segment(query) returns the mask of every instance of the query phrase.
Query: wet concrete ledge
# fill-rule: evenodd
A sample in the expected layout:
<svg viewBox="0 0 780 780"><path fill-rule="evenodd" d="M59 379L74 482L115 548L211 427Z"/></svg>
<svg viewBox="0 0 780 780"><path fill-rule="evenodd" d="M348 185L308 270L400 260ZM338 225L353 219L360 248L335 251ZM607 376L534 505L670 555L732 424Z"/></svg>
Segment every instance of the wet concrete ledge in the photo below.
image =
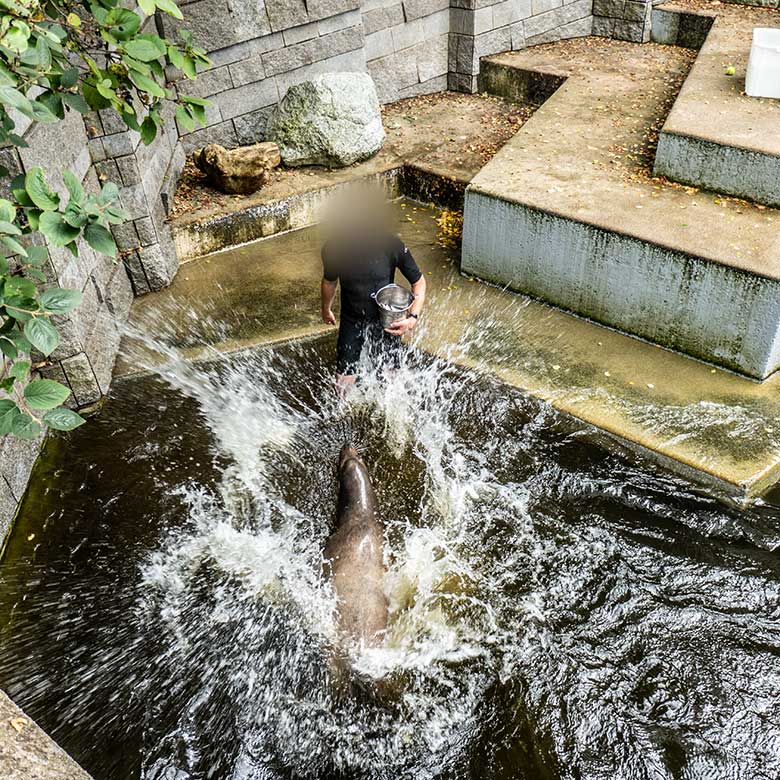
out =
<svg viewBox="0 0 780 780"><path fill-rule="evenodd" d="M636 172L614 149L640 148L668 97L667 73L684 70L689 56L667 46L591 42L543 46L482 60L483 82L495 90L511 84L510 94L527 95L533 84L562 82L517 134L473 179L466 191L462 264L463 271L527 294L637 336L762 380L780 367L780 213L743 204L727 211L716 194L689 191Z"/></svg>
<svg viewBox="0 0 780 780"><path fill-rule="evenodd" d="M653 9L652 36L654 41L665 44L701 46L701 50L660 134L654 170L656 174L677 181L748 199L771 206L780 206L780 105L777 100L750 98L743 93L753 27L758 26L778 26L780 15L776 11L727 7L718 10L717 14L684 3L663 5ZM735 74L727 75L726 65L734 66Z"/></svg>
<svg viewBox="0 0 780 780"><path fill-rule="evenodd" d="M90 776L33 721L28 717L10 700L6 694L0 691L0 779L5 780L92 780Z"/></svg>
<svg viewBox="0 0 780 780"><path fill-rule="evenodd" d="M777 480L780 468L780 372L760 383L594 323L540 302L460 275L453 251L437 242L437 210L411 201L396 202L400 233L429 279L429 298L414 341L421 349L487 375L549 403L553 407L594 427L607 447L632 450L697 483L714 487L718 494L744 499L759 496ZM184 265L170 288L135 301L131 322L143 332L144 323L166 321L166 340L190 361L211 361L223 355L317 337L335 338L335 331L319 319L320 233L314 226L200 258ZM159 358L140 344L127 342L116 371L127 376L154 366ZM215 331L208 322L220 323Z"/></svg>

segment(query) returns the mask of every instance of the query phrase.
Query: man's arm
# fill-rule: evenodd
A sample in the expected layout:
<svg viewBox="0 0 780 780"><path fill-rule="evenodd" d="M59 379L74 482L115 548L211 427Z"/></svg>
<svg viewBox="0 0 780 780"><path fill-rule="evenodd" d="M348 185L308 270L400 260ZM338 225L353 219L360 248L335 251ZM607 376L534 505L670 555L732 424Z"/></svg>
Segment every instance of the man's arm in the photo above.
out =
<svg viewBox="0 0 780 780"><path fill-rule="evenodd" d="M425 301L427 287L425 277L421 275L419 279L411 286L411 291L416 296L406 318L394 322L385 330L390 334L399 336L410 331L417 325L419 316L422 311Z"/></svg>
<svg viewBox="0 0 780 780"><path fill-rule="evenodd" d="M321 312L323 321L327 324L336 325L336 318L332 310L332 305L335 295L337 287L337 282L328 280L323 278L321 282Z"/></svg>

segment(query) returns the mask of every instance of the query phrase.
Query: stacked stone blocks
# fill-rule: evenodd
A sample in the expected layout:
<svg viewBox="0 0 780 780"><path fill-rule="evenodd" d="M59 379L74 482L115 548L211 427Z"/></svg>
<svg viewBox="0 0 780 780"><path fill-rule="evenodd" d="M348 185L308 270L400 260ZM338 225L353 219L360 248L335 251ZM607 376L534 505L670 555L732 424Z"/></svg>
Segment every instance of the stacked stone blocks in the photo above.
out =
<svg viewBox="0 0 780 780"><path fill-rule="evenodd" d="M478 88L478 77L481 57L504 51L521 49L532 45L592 34L592 0L501 0L494 2L487 0L452 0L450 12L449 67L449 89L474 93Z"/></svg>
<svg viewBox="0 0 780 780"><path fill-rule="evenodd" d="M652 9L653 3L648 0L593 0L593 34L605 37L635 42L648 42L650 38Z"/></svg>

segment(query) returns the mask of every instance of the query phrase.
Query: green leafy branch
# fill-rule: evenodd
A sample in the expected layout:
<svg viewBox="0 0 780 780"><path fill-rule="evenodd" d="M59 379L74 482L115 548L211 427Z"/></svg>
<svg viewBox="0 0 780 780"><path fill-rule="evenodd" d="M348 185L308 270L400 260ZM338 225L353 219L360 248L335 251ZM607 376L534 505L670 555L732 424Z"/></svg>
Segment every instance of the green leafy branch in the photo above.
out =
<svg viewBox="0 0 780 780"><path fill-rule="evenodd" d="M205 50L195 45L189 32L180 29L177 42L154 34L140 32L143 19L138 13L119 6L117 0L74 1L70 0L0 0L3 15L0 19L0 141L25 146L24 138L15 133L16 123L15 111L35 121L50 123L63 119L66 108L84 113L113 107L129 128L141 132L144 143L150 144L163 124L162 109L164 100L177 100L176 118L188 129L193 129L196 123L205 124L205 112L208 102L197 97L179 96L165 86L165 66L179 68L188 79L196 78L198 66L211 64ZM181 12L172 0L140 0L142 14L152 15L157 9L181 20Z"/></svg>
<svg viewBox="0 0 780 780"><path fill-rule="evenodd" d="M75 412L61 406L71 394L68 387L52 379L28 379L32 369L39 368L44 364L33 365L31 355L37 352L46 359L58 347L61 338L51 318L69 313L81 302L82 292L54 286L39 292L39 285L48 281L44 269L48 256L46 247L29 244L29 237L39 230L52 246L63 247L78 256L78 242L82 239L96 251L112 257L116 256L116 246L108 225L121 223L126 216L117 205L118 190L115 184L107 183L98 195L87 194L75 176L69 170L62 173L69 197L65 203L48 185L42 170L36 167L13 181L11 187L15 202L0 198L0 321L0 350L2 357L0 387L9 397L0 399L0 434L10 433L23 438L34 438L41 433L43 424L61 430L71 430L84 422L83 418Z"/></svg>
<svg viewBox="0 0 780 780"><path fill-rule="evenodd" d="M173 0L139 0L141 15L121 6L119 0L0 0L0 144L28 145L16 127L22 116L33 122L55 123L65 118L65 111L115 110L129 129L138 131L144 144L152 143L162 125L164 100L176 100L176 118L188 131L205 122L206 100L176 94L166 86L165 71L171 65L190 79L196 78L198 66L210 64L204 50L195 45L189 32L179 29L177 41L141 31L144 19L159 11L179 19L183 16ZM45 285L48 251L40 238L77 256L80 240L110 258L118 253L109 227L127 218L118 206L118 187L108 182L98 195L85 193L78 179L69 170L61 173L69 197L64 201L48 186L43 169L33 168L10 183L13 200L0 199L0 394L0 433L33 439L47 426L68 431L85 422L79 414L62 406L71 394L69 388L54 380L36 377L35 370L44 367L60 341L55 318L70 313L81 301L81 292Z"/></svg>

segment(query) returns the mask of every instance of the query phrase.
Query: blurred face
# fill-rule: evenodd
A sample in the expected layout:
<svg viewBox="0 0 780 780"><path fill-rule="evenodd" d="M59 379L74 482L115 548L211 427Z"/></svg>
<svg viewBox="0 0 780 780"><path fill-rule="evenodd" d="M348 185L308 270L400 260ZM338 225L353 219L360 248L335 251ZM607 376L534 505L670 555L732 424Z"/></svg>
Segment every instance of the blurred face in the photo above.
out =
<svg viewBox="0 0 780 780"><path fill-rule="evenodd" d="M348 187L334 194L325 207L322 225L325 240L341 243L368 242L380 239L394 231L394 221L383 190L376 185L361 184Z"/></svg>

